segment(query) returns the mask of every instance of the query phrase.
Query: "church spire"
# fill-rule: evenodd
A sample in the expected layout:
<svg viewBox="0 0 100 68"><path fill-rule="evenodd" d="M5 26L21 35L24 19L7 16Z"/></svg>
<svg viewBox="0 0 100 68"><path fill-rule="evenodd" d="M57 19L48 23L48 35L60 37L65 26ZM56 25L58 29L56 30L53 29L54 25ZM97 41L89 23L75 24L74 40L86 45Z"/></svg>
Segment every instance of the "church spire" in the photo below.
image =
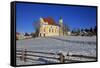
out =
<svg viewBox="0 0 100 68"><path fill-rule="evenodd" d="M61 19L62 19L61 15L60 18Z"/></svg>
<svg viewBox="0 0 100 68"><path fill-rule="evenodd" d="M59 21L60 27L63 23L63 20L61 16L60 17Z"/></svg>

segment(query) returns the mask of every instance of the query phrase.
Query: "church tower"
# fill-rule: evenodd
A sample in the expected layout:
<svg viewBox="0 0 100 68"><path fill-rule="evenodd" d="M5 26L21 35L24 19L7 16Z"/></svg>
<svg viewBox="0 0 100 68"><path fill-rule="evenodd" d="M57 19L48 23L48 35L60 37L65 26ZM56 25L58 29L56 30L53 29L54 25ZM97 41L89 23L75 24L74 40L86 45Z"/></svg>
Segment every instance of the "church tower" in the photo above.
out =
<svg viewBox="0 0 100 68"><path fill-rule="evenodd" d="M63 21L62 17L60 17L59 22L60 27L59 30L59 35L62 36L63 36Z"/></svg>
<svg viewBox="0 0 100 68"><path fill-rule="evenodd" d="M62 17L60 17L59 22L60 26L61 25L63 24L63 20Z"/></svg>

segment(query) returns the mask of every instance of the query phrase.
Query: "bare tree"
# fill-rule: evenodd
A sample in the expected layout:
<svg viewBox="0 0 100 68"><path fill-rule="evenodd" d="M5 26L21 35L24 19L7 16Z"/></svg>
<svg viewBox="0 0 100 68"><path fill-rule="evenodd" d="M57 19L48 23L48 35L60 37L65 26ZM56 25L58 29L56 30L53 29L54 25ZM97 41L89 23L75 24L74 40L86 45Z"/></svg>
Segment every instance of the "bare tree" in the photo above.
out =
<svg viewBox="0 0 100 68"><path fill-rule="evenodd" d="M34 21L33 26L35 30L35 36L37 37L39 35L40 23L39 21Z"/></svg>
<svg viewBox="0 0 100 68"><path fill-rule="evenodd" d="M63 31L66 36L67 34L67 32L71 30L70 29L68 25L64 24L63 27Z"/></svg>

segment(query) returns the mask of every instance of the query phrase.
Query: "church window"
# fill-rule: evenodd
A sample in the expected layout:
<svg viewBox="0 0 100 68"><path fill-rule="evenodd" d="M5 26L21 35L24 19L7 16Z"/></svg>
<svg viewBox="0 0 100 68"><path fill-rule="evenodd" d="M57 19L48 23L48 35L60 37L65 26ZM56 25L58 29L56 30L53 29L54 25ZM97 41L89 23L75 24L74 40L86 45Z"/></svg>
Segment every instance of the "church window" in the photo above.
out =
<svg viewBox="0 0 100 68"><path fill-rule="evenodd" d="M53 33L53 28L52 31Z"/></svg>
<svg viewBox="0 0 100 68"><path fill-rule="evenodd" d="M49 32L51 32L51 31L49 27Z"/></svg>
<svg viewBox="0 0 100 68"><path fill-rule="evenodd" d="M44 27L44 31L45 33L45 29Z"/></svg>

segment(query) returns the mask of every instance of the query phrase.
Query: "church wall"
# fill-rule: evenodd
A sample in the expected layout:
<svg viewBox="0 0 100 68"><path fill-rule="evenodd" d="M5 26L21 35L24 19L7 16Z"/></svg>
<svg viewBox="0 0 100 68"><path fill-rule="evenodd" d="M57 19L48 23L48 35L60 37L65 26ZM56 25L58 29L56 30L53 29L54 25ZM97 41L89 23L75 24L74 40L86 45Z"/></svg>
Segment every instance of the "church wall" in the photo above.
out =
<svg viewBox="0 0 100 68"><path fill-rule="evenodd" d="M42 25L40 28L40 33L38 33L42 35L40 35L41 37L48 36L59 36L59 26L51 25L46 24L48 25Z"/></svg>

